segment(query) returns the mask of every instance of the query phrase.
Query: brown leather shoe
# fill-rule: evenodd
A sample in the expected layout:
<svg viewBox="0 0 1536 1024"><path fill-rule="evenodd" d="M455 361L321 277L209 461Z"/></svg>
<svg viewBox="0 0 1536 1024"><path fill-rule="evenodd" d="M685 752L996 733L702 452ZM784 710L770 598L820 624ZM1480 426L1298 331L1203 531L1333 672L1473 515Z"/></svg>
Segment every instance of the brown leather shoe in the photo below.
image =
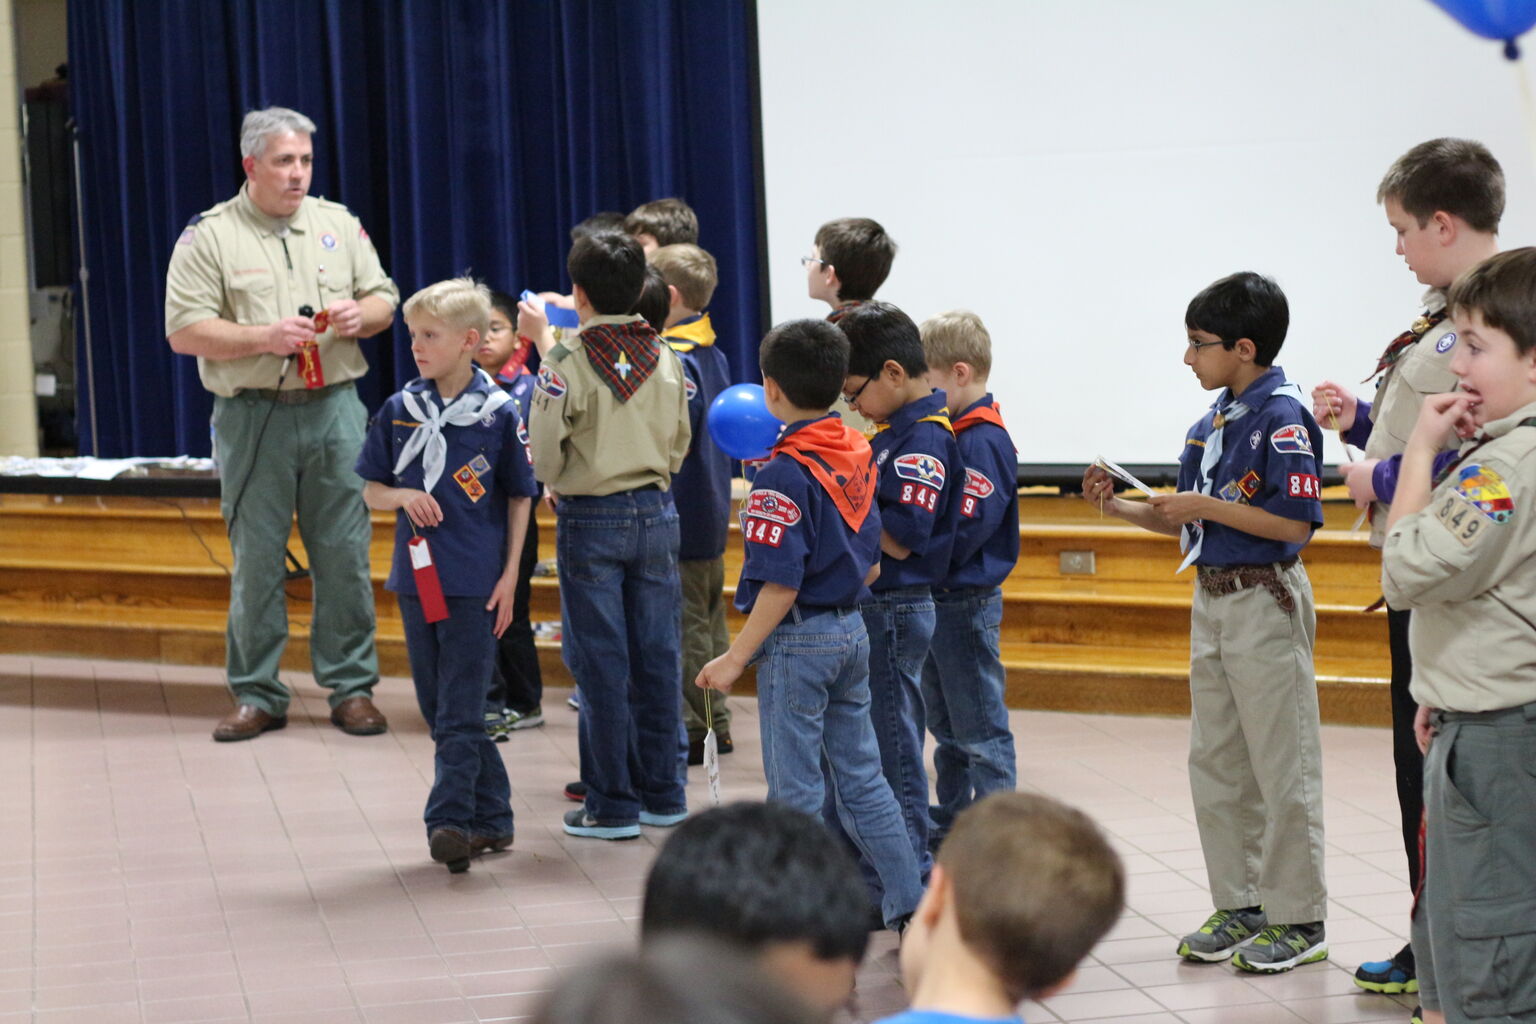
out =
<svg viewBox="0 0 1536 1024"><path fill-rule="evenodd" d="M368 696L359 696L345 700L333 709L330 717L333 724L347 734L360 736L381 734L387 731L387 721Z"/></svg>
<svg viewBox="0 0 1536 1024"><path fill-rule="evenodd" d="M488 852L501 852L513 846L514 835L509 835L495 836L471 835L468 840L471 857L476 857Z"/></svg>
<svg viewBox="0 0 1536 1024"><path fill-rule="evenodd" d="M213 739L218 742L232 742L252 739L265 732L284 728L287 723L286 716L273 716L255 706L247 704L240 704L217 725L212 734Z"/></svg>

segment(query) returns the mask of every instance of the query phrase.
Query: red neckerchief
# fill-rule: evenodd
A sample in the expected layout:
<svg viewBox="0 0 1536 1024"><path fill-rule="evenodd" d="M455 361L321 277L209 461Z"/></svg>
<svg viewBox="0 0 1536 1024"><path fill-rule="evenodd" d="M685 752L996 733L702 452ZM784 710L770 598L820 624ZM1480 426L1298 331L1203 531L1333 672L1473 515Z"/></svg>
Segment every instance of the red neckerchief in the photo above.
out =
<svg viewBox="0 0 1536 1024"><path fill-rule="evenodd" d="M827 322L836 324L845 316L854 309L864 304L865 300L854 300L839 306L832 311L826 318Z"/></svg>
<svg viewBox="0 0 1536 1024"><path fill-rule="evenodd" d="M952 422L953 432L957 435L970 428L981 423L990 423L1006 430L1006 426L1003 422L998 404L994 401L990 406L977 406Z"/></svg>
<svg viewBox="0 0 1536 1024"><path fill-rule="evenodd" d="M527 342L519 342L518 347L496 375L510 381L515 379L525 371L525 364L534 345Z"/></svg>
<svg viewBox="0 0 1536 1024"><path fill-rule="evenodd" d="M580 335L584 350L591 365L619 402L624 403L632 396L657 367L659 358L659 344L655 330L642 319L628 322L594 325L581 330Z"/></svg>
<svg viewBox="0 0 1536 1024"><path fill-rule="evenodd" d="M1445 319L1447 314L1443 310L1435 313L1428 313L1416 319L1409 329L1392 340L1383 352L1374 371L1361 383L1366 383L1394 365L1412 345L1418 342L1426 333Z"/></svg>
<svg viewBox="0 0 1536 1024"><path fill-rule="evenodd" d="M779 441L772 450L773 454L784 454L805 466L831 498L847 525L856 532L861 528L873 503L875 492L875 469L872 450L862 434L845 425L838 416L829 416L801 427Z"/></svg>

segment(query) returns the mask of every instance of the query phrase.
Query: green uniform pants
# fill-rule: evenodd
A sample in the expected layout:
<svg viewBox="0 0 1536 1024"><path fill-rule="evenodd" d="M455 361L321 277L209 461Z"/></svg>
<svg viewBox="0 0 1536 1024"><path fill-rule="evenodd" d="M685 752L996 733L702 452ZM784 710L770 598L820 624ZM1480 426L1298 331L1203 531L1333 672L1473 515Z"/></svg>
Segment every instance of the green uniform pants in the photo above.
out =
<svg viewBox="0 0 1536 1024"><path fill-rule="evenodd" d="M229 530L234 559L227 631L227 678L236 701L275 715L285 714L291 695L277 677L288 630L284 554L296 513L313 580L314 601L310 644L316 683L330 690L331 707L355 696L369 696L379 674L374 639L375 618L369 561L371 526L354 466L365 436L366 413L352 386L344 385L306 404L274 404L270 397L251 392L215 399L213 422L221 479L221 509Z"/></svg>
<svg viewBox="0 0 1536 1024"><path fill-rule="evenodd" d="M729 646L724 593L724 559L722 555L713 559L682 560L678 562L682 583L682 666L683 719L691 740L701 740L712 726L718 736L729 734L730 716L725 694L717 691L708 694L710 714L706 715L706 694L694 682L704 665L725 652Z"/></svg>

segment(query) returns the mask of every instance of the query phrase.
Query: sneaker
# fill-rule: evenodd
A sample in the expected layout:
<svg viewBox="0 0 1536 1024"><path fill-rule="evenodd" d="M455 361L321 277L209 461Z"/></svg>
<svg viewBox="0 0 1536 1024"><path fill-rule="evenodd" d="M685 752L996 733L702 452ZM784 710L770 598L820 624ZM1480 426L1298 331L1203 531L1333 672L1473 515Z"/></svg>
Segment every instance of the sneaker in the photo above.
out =
<svg viewBox="0 0 1536 1024"><path fill-rule="evenodd" d="M1180 942L1177 952L1183 959L1204 962L1221 962L1232 956L1235 950L1256 935L1268 922L1262 910L1240 910L1216 910L1198 930L1185 936Z"/></svg>
<svg viewBox="0 0 1536 1024"><path fill-rule="evenodd" d="M563 793L566 799L583 804L587 795L587 787L585 783L578 780L570 783L565 786Z"/></svg>
<svg viewBox="0 0 1536 1024"><path fill-rule="evenodd" d="M626 840L640 838L640 827L638 822L603 822L587 813L584 807L571 810L563 816L563 826L565 833L573 836L611 840Z"/></svg>
<svg viewBox="0 0 1536 1024"><path fill-rule="evenodd" d="M655 813L642 809L639 814L639 820L641 824L656 827L673 827L687 819L689 812L685 809L675 813L661 814Z"/></svg>
<svg viewBox="0 0 1536 1024"><path fill-rule="evenodd" d="M1354 982L1358 987L1367 991L1385 994L1412 994L1420 991L1416 975L1416 965L1411 946L1405 946L1389 960L1363 963L1354 973Z"/></svg>
<svg viewBox="0 0 1536 1024"><path fill-rule="evenodd" d="M544 725L545 720L541 708L537 706L526 713L509 708L504 710L504 715L507 730L513 731L534 728Z"/></svg>
<svg viewBox="0 0 1536 1024"><path fill-rule="evenodd" d="M1276 973L1286 971L1300 965L1326 959L1328 954L1323 925L1320 921L1307 924L1283 925L1269 925L1234 954L1233 965L1241 970L1258 973Z"/></svg>
<svg viewBox="0 0 1536 1024"><path fill-rule="evenodd" d="M487 736L497 743L507 742L509 738L509 723L505 716L494 713L485 713L484 718L484 725Z"/></svg>
<svg viewBox="0 0 1536 1024"><path fill-rule="evenodd" d="M1410 1020L1410 1024L1424 1024L1424 1020L1423 1011L1421 1006L1416 1005L1411 1012Z"/></svg>
<svg viewBox="0 0 1536 1024"><path fill-rule="evenodd" d="M567 705L573 710L579 711L581 706L578 693L574 691L566 700Z"/></svg>
<svg viewBox="0 0 1536 1024"><path fill-rule="evenodd" d="M429 850L432 860L446 865L450 873L463 873L469 868L472 851L469 837L463 832L454 828L442 827L433 830L429 836Z"/></svg>

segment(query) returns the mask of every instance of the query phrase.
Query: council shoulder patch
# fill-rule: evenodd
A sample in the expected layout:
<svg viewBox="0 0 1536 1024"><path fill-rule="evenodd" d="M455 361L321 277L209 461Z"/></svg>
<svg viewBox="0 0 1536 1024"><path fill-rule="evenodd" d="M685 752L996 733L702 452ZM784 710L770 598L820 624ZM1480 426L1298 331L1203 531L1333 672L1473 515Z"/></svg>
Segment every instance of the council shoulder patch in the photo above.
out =
<svg viewBox="0 0 1536 1024"><path fill-rule="evenodd" d="M1276 430L1269 436L1273 449L1282 454L1299 454L1312 455L1313 451L1310 438L1304 426L1300 424L1290 424Z"/></svg>
<svg viewBox="0 0 1536 1024"><path fill-rule="evenodd" d="M686 399L690 401L695 398L698 392L698 386L692 378L685 377L685 393Z"/></svg>
<svg viewBox="0 0 1536 1024"><path fill-rule="evenodd" d="M996 488L988 477L977 470L967 467L963 493L982 499L992 496Z"/></svg>
<svg viewBox="0 0 1536 1024"><path fill-rule="evenodd" d="M553 367L546 364L541 366L539 372L537 380L537 388L552 398L561 398L566 392L567 388L562 376Z"/></svg>
<svg viewBox="0 0 1536 1024"><path fill-rule="evenodd" d="M745 512L747 516L765 519L785 525L794 525L800 520L802 513L798 506L792 499L778 491L767 489L759 489L751 492Z"/></svg>
<svg viewBox="0 0 1536 1024"><path fill-rule="evenodd" d="M896 473L901 478L919 482L935 489L942 489L946 476L945 467L941 460L930 454L913 452L899 456L892 462Z"/></svg>
<svg viewBox="0 0 1536 1024"><path fill-rule="evenodd" d="M1490 520L1501 524L1509 522L1515 516L1515 508L1511 493L1504 479L1493 469L1480 465L1468 465L1458 470L1455 490Z"/></svg>

